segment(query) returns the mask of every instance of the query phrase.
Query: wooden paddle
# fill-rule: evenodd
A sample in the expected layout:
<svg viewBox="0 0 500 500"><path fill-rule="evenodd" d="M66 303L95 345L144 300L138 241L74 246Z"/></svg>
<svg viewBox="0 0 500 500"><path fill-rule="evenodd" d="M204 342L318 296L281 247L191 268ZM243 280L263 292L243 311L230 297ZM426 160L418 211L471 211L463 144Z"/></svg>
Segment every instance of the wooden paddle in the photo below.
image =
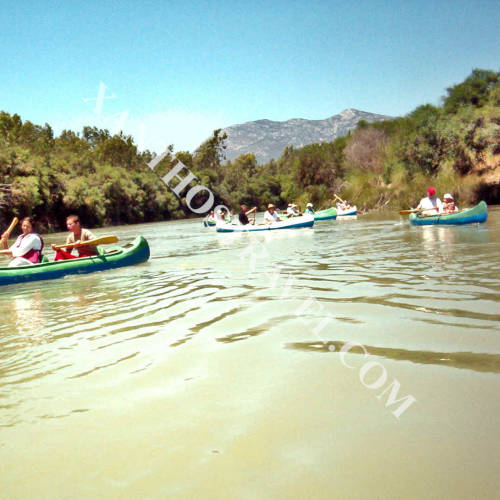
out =
<svg viewBox="0 0 500 500"><path fill-rule="evenodd" d="M114 236L106 236L100 237L82 242L71 244L56 245L53 247L55 250L64 249L62 248L69 249L76 248L93 245L107 244L118 243L118 237L113 235Z"/></svg>
<svg viewBox="0 0 500 500"><path fill-rule="evenodd" d="M423 212L433 210L439 210L436 208L431 208L427 209L419 209L403 210L399 211L400 216L401 215L404 215L414 213ZM437 213L436 215L438 215Z"/></svg>
<svg viewBox="0 0 500 500"><path fill-rule="evenodd" d="M16 217L14 217L10 225L6 231L5 232L5 237L0 239L0 246L4 247L12 231L17 224L18 222L18 218Z"/></svg>
<svg viewBox="0 0 500 500"><path fill-rule="evenodd" d="M337 195L335 194L334 193L335 198L337 198L340 202L345 203L345 201Z"/></svg>

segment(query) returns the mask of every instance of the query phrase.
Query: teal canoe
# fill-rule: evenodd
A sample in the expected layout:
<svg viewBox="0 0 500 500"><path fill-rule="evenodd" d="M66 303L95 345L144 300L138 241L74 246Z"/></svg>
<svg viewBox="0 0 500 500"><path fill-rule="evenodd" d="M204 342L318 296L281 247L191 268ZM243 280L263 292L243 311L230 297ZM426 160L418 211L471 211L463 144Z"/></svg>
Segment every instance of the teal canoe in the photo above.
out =
<svg viewBox="0 0 500 500"><path fill-rule="evenodd" d="M410 214L409 219L410 223L417 225L460 225L472 223L482 223L486 221L488 216L487 204L482 200L479 204L471 208L448 214L441 214L429 216L421 216L414 213Z"/></svg>
<svg viewBox="0 0 500 500"><path fill-rule="evenodd" d="M54 279L62 277L70 274L84 274L138 264L148 260L150 255L150 251L148 243L144 237L139 236L131 243L122 247L116 246L108 247L106 251L99 255L90 257L50 262L43 262L39 264L17 267L0 267L0 285L6 285L39 280Z"/></svg>
<svg viewBox="0 0 500 500"><path fill-rule="evenodd" d="M322 210L315 212L314 216L314 220L317 221L325 220L336 219L337 215L337 211L335 207L330 207L330 208L323 210Z"/></svg>

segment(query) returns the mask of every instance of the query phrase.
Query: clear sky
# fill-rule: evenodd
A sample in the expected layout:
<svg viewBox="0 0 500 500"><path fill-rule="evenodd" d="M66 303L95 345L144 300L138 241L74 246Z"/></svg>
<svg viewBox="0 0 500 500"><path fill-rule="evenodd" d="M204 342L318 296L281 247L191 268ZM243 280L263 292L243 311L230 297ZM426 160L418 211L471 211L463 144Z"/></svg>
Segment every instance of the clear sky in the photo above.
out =
<svg viewBox="0 0 500 500"><path fill-rule="evenodd" d="M79 131L85 123L131 133L140 147L162 152L167 144L174 144L175 151L195 149L216 128L258 119L285 120L293 118L323 119L349 108L396 116L408 113L422 103L438 104L446 88L465 79L473 68L500 70L500 4L498 0L392 1L357 0L353 1L158 1L0 1L0 110L20 114L23 119L39 124L49 123L58 134L64 127ZM104 99L98 100L99 90L105 88Z"/></svg>

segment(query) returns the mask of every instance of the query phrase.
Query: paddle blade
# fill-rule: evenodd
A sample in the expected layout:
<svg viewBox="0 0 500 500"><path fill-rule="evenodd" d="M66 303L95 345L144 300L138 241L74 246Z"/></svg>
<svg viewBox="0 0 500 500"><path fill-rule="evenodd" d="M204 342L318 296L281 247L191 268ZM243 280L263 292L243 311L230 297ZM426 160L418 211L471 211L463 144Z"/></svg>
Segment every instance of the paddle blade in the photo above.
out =
<svg viewBox="0 0 500 500"><path fill-rule="evenodd" d="M10 234L14 228L18 223L19 221L17 217L14 217L8 229L7 228L7 232L10 236Z"/></svg>
<svg viewBox="0 0 500 500"><path fill-rule="evenodd" d="M6 243L12 231L19 221L17 217L14 217L10 225L4 234L4 237L0 239L0 245L2 246L6 246Z"/></svg>
<svg viewBox="0 0 500 500"><path fill-rule="evenodd" d="M97 238L83 242L71 244L67 244L59 245L54 246L54 249L58 250L63 248L68 249L77 248L85 246L95 245L112 244L118 242L118 237L114 235L106 236Z"/></svg>

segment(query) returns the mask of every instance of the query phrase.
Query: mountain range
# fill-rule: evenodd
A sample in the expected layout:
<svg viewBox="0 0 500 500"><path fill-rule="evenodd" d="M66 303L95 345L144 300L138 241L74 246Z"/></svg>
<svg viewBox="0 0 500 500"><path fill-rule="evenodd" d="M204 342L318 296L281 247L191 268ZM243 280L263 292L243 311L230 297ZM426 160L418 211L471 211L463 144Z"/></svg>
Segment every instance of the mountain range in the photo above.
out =
<svg viewBox="0 0 500 500"><path fill-rule="evenodd" d="M330 142L354 129L360 120L371 122L389 120L393 117L352 109L347 109L329 118L321 120L293 119L281 122L263 119L230 126L222 130L228 137L226 141L226 156L227 160L233 160L242 154L251 153L255 154L258 164L266 163L272 158L276 159L280 157L285 147L293 145L296 149L312 143Z"/></svg>

